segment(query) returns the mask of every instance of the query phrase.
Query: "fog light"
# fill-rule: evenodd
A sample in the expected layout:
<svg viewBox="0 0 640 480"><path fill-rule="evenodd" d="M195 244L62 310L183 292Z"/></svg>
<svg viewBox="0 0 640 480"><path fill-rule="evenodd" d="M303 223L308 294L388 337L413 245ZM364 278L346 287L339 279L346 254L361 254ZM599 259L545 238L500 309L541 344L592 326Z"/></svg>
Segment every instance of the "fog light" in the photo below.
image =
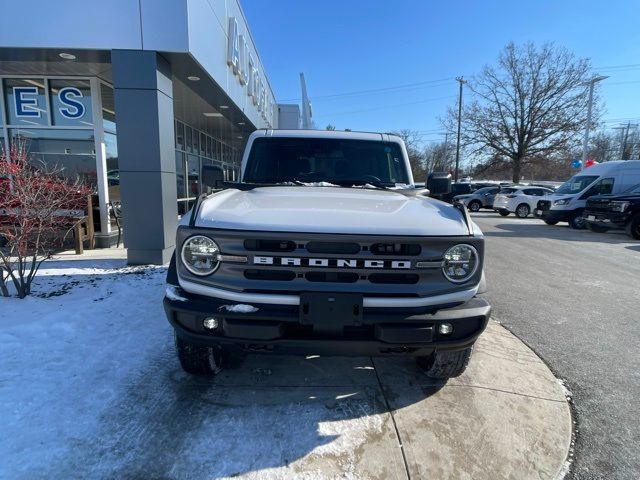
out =
<svg viewBox="0 0 640 480"><path fill-rule="evenodd" d="M443 323L439 325L439 333L443 335L448 335L452 333L453 331L453 326L449 323Z"/></svg>
<svg viewBox="0 0 640 480"><path fill-rule="evenodd" d="M217 319L212 317L209 317L204 319L203 324L204 328L209 330L213 330L217 328L219 324L218 320Z"/></svg>

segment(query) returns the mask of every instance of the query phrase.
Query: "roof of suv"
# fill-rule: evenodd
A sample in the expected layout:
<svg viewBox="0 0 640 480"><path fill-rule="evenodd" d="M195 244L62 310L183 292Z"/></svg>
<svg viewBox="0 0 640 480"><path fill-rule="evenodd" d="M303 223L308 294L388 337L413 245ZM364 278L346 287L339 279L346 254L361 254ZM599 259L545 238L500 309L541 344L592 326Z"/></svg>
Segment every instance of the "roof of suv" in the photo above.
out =
<svg viewBox="0 0 640 480"><path fill-rule="evenodd" d="M505 190L511 189L509 190L513 191L521 191L525 189L542 189L546 190L553 191L553 189L549 187L533 185L512 185L508 186L505 186L501 187L501 191L499 192L501 193Z"/></svg>
<svg viewBox="0 0 640 480"><path fill-rule="evenodd" d="M400 137L396 135L387 133L363 132L328 130L310 130L298 129L294 130L264 129L255 131L250 135L253 137L287 137L310 138L323 138L346 139L358 140L381 141L401 141Z"/></svg>

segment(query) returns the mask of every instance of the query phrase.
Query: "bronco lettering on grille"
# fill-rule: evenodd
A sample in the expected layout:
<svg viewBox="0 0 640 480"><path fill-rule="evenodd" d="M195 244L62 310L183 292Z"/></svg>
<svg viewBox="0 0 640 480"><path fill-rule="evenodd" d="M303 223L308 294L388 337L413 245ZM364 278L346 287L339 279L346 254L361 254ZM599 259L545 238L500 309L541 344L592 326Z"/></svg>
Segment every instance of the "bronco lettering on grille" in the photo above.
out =
<svg viewBox="0 0 640 480"><path fill-rule="evenodd" d="M290 266L311 267L338 268L354 268L377 269L412 269L411 261L407 260L383 260L379 259L375 260L355 259L317 258L283 257L261 256L253 256L253 264L258 265Z"/></svg>

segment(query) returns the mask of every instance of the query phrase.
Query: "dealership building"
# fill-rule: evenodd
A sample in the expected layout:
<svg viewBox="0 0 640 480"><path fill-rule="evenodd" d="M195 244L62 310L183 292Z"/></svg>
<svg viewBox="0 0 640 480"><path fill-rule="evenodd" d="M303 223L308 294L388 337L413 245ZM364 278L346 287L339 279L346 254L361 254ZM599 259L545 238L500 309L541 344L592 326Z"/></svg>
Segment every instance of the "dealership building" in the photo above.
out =
<svg viewBox="0 0 640 480"><path fill-rule="evenodd" d="M3 2L3 27L0 31L0 140L7 151L12 141L25 140L32 158L63 169L63 174L72 179L78 178L93 187L96 200L94 209L97 246L114 244L118 233L113 212L120 208L129 263L167 263L175 245L175 231L179 216L185 214L203 188L200 181L202 166L215 165L222 167L228 180L237 180L243 147L250 132L263 128L298 128L300 115L298 105L278 105L238 0L66 0L62 2L35 0L27 3Z"/></svg>

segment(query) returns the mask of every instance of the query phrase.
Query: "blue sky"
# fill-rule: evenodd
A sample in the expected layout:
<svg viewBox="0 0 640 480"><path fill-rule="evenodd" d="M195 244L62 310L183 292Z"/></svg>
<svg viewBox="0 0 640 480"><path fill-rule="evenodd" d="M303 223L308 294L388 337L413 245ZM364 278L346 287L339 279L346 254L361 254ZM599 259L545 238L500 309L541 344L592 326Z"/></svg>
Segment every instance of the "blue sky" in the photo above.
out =
<svg viewBox="0 0 640 480"><path fill-rule="evenodd" d="M493 63L502 47L510 41L521 43L532 41L538 44L550 41L568 48L578 56L590 58L595 71L611 76L601 84L600 94L605 103L604 121L609 129L628 119L640 123L640 4L639 0L617 1L478 1L439 2L423 0L341 0L240 0L278 102L295 101L300 97L299 72L304 72L316 122L321 128L330 123L341 129L388 131L406 128L420 131L424 142L443 140L438 119L456 101L457 87L454 76L473 76L483 65ZM340 95L368 90L375 92Z"/></svg>

